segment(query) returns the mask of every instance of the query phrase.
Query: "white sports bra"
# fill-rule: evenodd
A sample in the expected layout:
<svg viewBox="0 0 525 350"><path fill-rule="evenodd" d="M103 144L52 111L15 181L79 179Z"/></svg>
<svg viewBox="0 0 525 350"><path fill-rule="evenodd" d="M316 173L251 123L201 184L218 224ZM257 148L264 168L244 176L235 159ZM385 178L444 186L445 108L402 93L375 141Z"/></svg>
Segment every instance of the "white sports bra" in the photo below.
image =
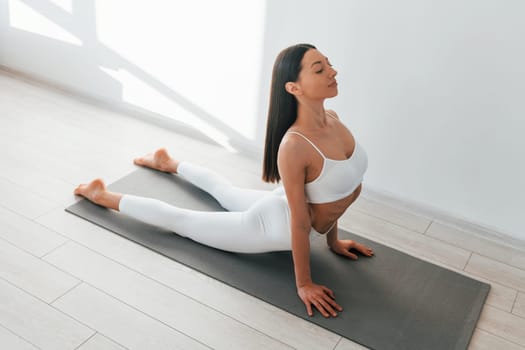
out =
<svg viewBox="0 0 525 350"><path fill-rule="evenodd" d="M305 184L305 192L309 203L328 203L336 201L346 197L352 193L361 184L363 177L368 165L368 160L366 152L356 140L354 150L351 156L344 160L335 160L327 158L320 150L317 146L301 133L293 131L288 131L288 133L296 134L300 136L310 143L315 150L323 157L323 167L318 177L314 180Z"/></svg>

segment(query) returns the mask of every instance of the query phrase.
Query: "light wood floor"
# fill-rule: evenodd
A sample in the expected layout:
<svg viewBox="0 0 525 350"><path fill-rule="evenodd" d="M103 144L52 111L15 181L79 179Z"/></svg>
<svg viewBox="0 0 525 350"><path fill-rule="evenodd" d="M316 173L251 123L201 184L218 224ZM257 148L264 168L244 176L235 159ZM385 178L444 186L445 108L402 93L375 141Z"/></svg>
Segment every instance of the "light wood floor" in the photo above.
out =
<svg viewBox="0 0 525 350"><path fill-rule="evenodd" d="M132 158L165 145L174 156L200 163L223 173L240 185L269 188L259 181L260 161L229 153L221 148L174 133L125 115L112 112L50 89L20 79L10 73L0 71L0 341L1 349L274 349L363 349L352 342L216 281L65 212L63 208L75 202L72 192L75 185L100 176L110 183L132 171ZM525 252L502 243L493 243L472 232L463 231L429 217L422 217L362 196L347 212L341 222L342 227L413 255L491 284L492 288L469 349L525 349Z"/></svg>

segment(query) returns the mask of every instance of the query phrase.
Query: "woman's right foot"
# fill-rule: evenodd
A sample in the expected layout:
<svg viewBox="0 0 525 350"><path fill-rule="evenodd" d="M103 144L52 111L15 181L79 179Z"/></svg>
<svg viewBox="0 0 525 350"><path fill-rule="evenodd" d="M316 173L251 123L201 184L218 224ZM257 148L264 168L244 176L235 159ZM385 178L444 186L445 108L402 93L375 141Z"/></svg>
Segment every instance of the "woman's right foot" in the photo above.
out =
<svg viewBox="0 0 525 350"><path fill-rule="evenodd" d="M95 203L99 204L101 199L103 195L106 190L106 187L104 183L101 179L96 179L88 184L81 184L74 190L74 194L82 196Z"/></svg>
<svg viewBox="0 0 525 350"><path fill-rule="evenodd" d="M88 184L81 184L74 190L74 194L82 196L94 203L104 207L116 210L119 210L119 206L122 194L111 192L106 189L104 182L100 179L96 179Z"/></svg>
<svg viewBox="0 0 525 350"><path fill-rule="evenodd" d="M165 148L161 148L155 152L138 158L134 159L134 164L151 168L165 172L176 173L179 162L171 158Z"/></svg>

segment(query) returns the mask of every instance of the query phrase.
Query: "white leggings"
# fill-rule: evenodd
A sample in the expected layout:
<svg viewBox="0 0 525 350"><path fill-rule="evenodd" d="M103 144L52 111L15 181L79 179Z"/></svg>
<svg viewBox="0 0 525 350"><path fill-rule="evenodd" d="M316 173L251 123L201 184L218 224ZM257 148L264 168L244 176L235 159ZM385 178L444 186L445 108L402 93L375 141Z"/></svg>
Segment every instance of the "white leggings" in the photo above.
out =
<svg viewBox="0 0 525 350"><path fill-rule="evenodd" d="M290 212L283 188L279 187L272 191L244 189L233 186L228 180L205 168L186 162L181 162L178 167L178 174L191 183L212 195L227 211L215 212L197 211L176 207L159 200L131 195L122 195L119 206L119 212L144 222L169 230L203 244L226 251L244 253L260 253L274 251L291 250ZM313 238L316 231L312 229L309 236Z"/></svg>

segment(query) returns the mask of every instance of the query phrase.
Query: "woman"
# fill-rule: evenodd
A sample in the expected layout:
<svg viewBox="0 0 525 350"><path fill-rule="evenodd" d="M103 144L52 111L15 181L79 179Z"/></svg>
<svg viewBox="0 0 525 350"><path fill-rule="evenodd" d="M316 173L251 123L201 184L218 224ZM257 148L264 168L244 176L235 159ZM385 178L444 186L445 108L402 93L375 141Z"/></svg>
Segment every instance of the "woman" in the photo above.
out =
<svg viewBox="0 0 525 350"><path fill-rule="evenodd" d="M155 199L120 194L107 191L102 180L97 179L88 184L78 186L74 193L102 206L116 210L142 221L165 228L206 245L233 252L252 253L286 250L292 250L298 295L304 303L309 315L313 316L312 305L325 317L335 316L343 309L335 301L334 293L328 288L314 283L310 275L309 252L310 240L319 234L326 235L327 243L333 252L354 259L358 257L349 251L352 247L366 256L374 255L370 248L350 240L339 240L337 236L337 220L360 194L362 178L367 166L367 155L333 111L324 110L324 100L337 95L336 72L326 57L310 44L300 44L282 50L274 64L263 168L263 179L268 182L283 181L283 186L273 191L265 191L237 188L220 176L202 167L186 162L181 162L170 157L164 148L135 160L135 164L179 175L214 196L228 212L201 212L175 207Z"/></svg>

